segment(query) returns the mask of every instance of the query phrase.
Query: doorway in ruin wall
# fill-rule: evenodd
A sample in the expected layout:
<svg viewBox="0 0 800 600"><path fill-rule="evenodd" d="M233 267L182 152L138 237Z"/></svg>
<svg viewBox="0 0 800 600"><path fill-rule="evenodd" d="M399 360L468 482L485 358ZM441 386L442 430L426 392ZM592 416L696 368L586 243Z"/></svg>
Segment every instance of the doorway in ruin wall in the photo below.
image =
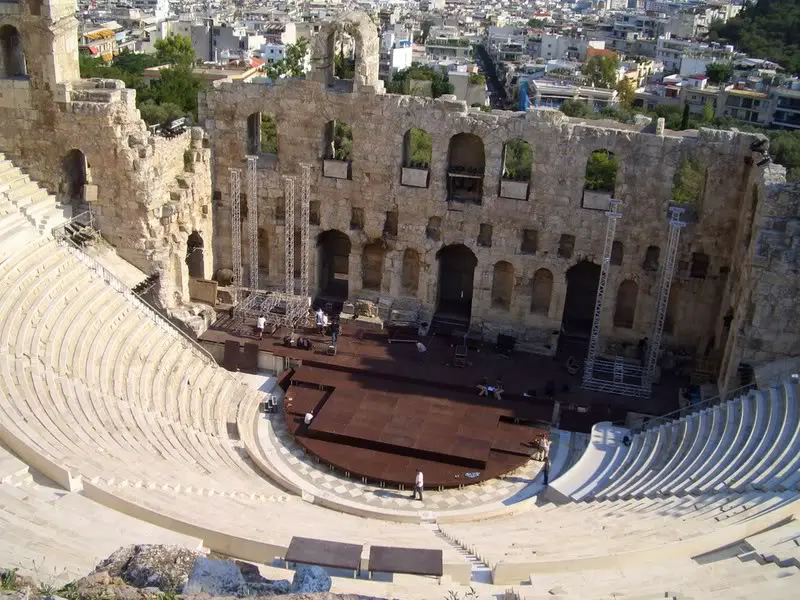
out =
<svg viewBox="0 0 800 600"><path fill-rule="evenodd" d="M586 338L590 335L593 319L600 274L600 265L587 261L581 261L569 269L566 274L567 284L567 289L562 319L562 330L566 335L575 337Z"/></svg>
<svg viewBox="0 0 800 600"><path fill-rule="evenodd" d="M84 153L77 149L72 149L65 156L62 162L62 182L59 190L63 193L62 203L71 205L77 209L84 203L84 192L86 184L89 183L89 167L88 162Z"/></svg>
<svg viewBox="0 0 800 600"><path fill-rule="evenodd" d="M197 231L193 231L189 236L187 242L187 249L186 262L188 269L189 277L193 279L205 279L204 247L204 243L203 239Z"/></svg>
<svg viewBox="0 0 800 600"><path fill-rule="evenodd" d="M439 265L436 318L443 321L470 322L471 314L473 295L474 272L478 261L472 250L462 244L454 244L443 247L437 254Z"/></svg>
<svg viewBox="0 0 800 600"><path fill-rule="evenodd" d="M349 264L351 249L351 242L348 236L339 230L328 230L320 234L317 239L319 272L319 296L336 301L343 301L347 299L349 294Z"/></svg>

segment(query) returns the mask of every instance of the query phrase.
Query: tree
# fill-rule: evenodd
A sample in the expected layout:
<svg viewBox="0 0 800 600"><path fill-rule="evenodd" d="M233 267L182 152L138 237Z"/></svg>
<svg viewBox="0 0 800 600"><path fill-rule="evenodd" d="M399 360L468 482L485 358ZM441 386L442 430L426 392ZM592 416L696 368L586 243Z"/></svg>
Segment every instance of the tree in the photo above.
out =
<svg viewBox="0 0 800 600"><path fill-rule="evenodd" d="M545 21L541 19L536 18L532 18L527 21L527 27L532 28L541 28L545 26Z"/></svg>
<svg viewBox="0 0 800 600"><path fill-rule="evenodd" d="M196 119L197 111L197 97L202 85L200 80L192 71L191 67L184 65L178 65L170 68L161 69L158 80L152 82L150 88L150 98L159 104L173 104L179 107L186 113L193 115Z"/></svg>
<svg viewBox="0 0 800 600"><path fill-rule="evenodd" d="M570 117L575 117L584 118L589 116L593 112L591 107L586 102L577 100L567 99L562 104L560 108L561 112Z"/></svg>
<svg viewBox="0 0 800 600"><path fill-rule="evenodd" d="M452 94L454 90L454 86L450 83L447 75L440 70L414 63L411 67L397 72L393 76L391 81L386 84L386 89L388 93L411 95L415 96L412 81L431 81L431 93L432 97L436 98L444 94Z"/></svg>
<svg viewBox="0 0 800 600"><path fill-rule="evenodd" d="M190 37L179 35L170 35L169 37L156 41L155 45L156 51L156 57L160 64L191 66L195 64L196 56Z"/></svg>
<svg viewBox="0 0 800 600"><path fill-rule="evenodd" d="M683 105L683 109L680 128L681 130L685 130L689 128L690 112L690 107L688 103Z"/></svg>
<svg viewBox="0 0 800 600"><path fill-rule="evenodd" d="M277 127L274 119L267 115L262 114L260 122L260 151L263 153L268 153L277 154L278 150Z"/></svg>
<svg viewBox="0 0 800 600"><path fill-rule="evenodd" d="M267 67L266 71L269 78L274 80L283 77L300 77L305 73L306 59L308 52L309 39L305 38L299 38L295 44L287 44L285 48L284 57Z"/></svg>
<svg viewBox="0 0 800 600"><path fill-rule="evenodd" d="M702 194L705 183L705 176L706 168L698 161L689 159L683 161L675 173L672 195L673 202L677 204L693 204L699 200Z"/></svg>
<svg viewBox="0 0 800 600"><path fill-rule="evenodd" d="M514 139L505 144L504 155L503 178L518 181L530 181L532 162L532 150L529 144L521 139Z"/></svg>
<svg viewBox="0 0 800 600"><path fill-rule="evenodd" d="M432 158L432 136L424 130L417 128L411 128L409 131L408 144L408 156L409 166L417 168L429 168Z"/></svg>
<svg viewBox="0 0 800 600"><path fill-rule="evenodd" d="M631 80L627 77L623 77L618 84L616 89L618 93L619 104L624 107L630 107L633 102L635 94L635 89Z"/></svg>
<svg viewBox="0 0 800 600"><path fill-rule="evenodd" d="M591 84L597 87L608 88L614 88L617 82L617 73L620 63L619 59L615 56L593 56L583 63L582 73L587 76Z"/></svg>
<svg viewBox="0 0 800 600"><path fill-rule="evenodd" d="M715 63L711 63L706 66L706 74L712 84L719 85L723 84L729 81L733 74L733 65L729 62L717 62Z"/></svg>
<svg viewBox="0 0 800 600"><path fill-rule="evenodd" d="M707 102L703 106L703 122L707 123L711 123L714 118L714 109L712 100L709 98Z"/></svg>
<svg viewBox="0 0 800 600"><path fill-rule="evenodd" d="M617 161L613 154L604 150L599 150L592 153L587 163L585 178L585 186L586 190L599 191L613 193L615 188L617 171Z"/></svg>

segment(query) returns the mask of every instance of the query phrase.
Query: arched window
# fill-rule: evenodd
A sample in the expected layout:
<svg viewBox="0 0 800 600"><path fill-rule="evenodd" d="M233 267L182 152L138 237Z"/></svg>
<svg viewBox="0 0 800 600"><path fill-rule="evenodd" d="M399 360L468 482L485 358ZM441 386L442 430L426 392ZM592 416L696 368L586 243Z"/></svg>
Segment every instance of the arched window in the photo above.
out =
<svg viewBox="0 0 800 600"><path fill-rule="evenodd" d="M650 245L646 250L645 257L642 266L643 270L648 271L657 271L659 267L660 252L660 248L658 246L654 246Z"/></svg>
<svg viewBox="0 0 800 600"><path fill-rule="evenodd" d="M702 197L705 185L706 173L707 169L702 163L696 160L687 159L682 161L675 173L672 192L672 202L679 205L697 205Z"/></svg>
<svg viewBox="0 0 800 600"><path fill-rule="evenodd" d="M401 285L403 292L410 295L416 295L418 290L420 269L420 255L416 250L410 249L406 249L403 255Z"/></svg>
<svg viewBox="0 0 800 600"><path fill-rule="evenodd" d="M624 256L624 248L622 242L614 241L612 244L612 248L611 252L610 263L612 265L620 266L622 264Z"/></svg>
<svg viewBox="0 0 800 600"><path fill-rule="evenodd" d="M326 150L325 155L328 159L344 161L352 161L352 148L353 140L351 127L343 121L338 120L328 121L326 128Z"/></svg>
<svg viewBox="0 0 800 600"><path fill-rule="evenodd" d="M553 285L553 275L547 268L541 268L535 272L532 285L532 294L530 311L534 313L547 315L549 311Z"/></svg>
<svg viewBox="0 0 800 600"><path fill-rule="evenodd" d="M417 128L411 128L405 133L403 151L403 166L410 168L421 169L429 169L432 159L432 137L427 131Z"/></svg>
<svg viewBox="0 0 800 600"><path fill-rule="evenodd" d="M633 328L638 294L638 287L637 283L631 280L623 281L618 290L617 298L614 315L614 326L624 328Z"/></svg>
<svg viewBox="0 0 800 600"><path fill-rule="evenodd" d="M532 166L532 151L530 145L522 139L512 139L504 145L503 160L503 168L500 187L500 195L503 197L523 200L527 199Z"/></svg>
<svg viewBox="0 0 800 600"><path fill-rule="evenodd" d="M330 86L347 91L351 90L356 91L363 86L377 86L379 79L379 52L380 42L377 28L368 15L358 12L347 12L339 15L336 20L323 24L312 39L311 54L311 79L326 86Z"/></svg>
<svg viewBox="0 0 800 600"><path fill-rule="evenodd" d="M186 261L190 278L204 278L204 243L203 239L197 231L193 231L189 236L187 242L187 250Z"/></svg>
<svg viewBox="0 0 800 600"><path fill-rule="evenodd" d="M681 289L680 284L676 282L671 285L668 301L664 324L664 332L671 334L675 332L675 328L676 322L679 316L679 309L681 297Z"/></svg>
<svg viewBox="0 0 800 600"><path fill-rule="evenodd" d="M618 166L616 158L612 152L604 149L592 152L587 161L585 176L585 190L606 193L613 195L615 189Z"/></svg>
<svg viewBox="0 0 800 600"><path fill-rule="evenodd" d="M364 247L362 259L362 288L369 290L380 291L383 277L384 250L383 245L379 242L373 242L368 244Z"/></svg>
<svg viewBox="0 0 800 600"><path fill-rule="evenodd" d="M270 154L277 154L278 148L277 127L274 119L268 115L258 112L250 115L247 120L247 152L249 155Z"/></svg>
<svg viewBox="0 0 800 600"><path fill-rule="evenodd" d="M505 310L509 310L511 305L511 301L514 284L514 268L509 262L501 261L494 265L491 295L492 303L493 307Z"/></svg>
<svg viewBox="0 0 800 600"><path fill-rule="evenodd" d="M448 201L455 202L466 202L482 204L482 197L483 179L485 168L485 153L482 139L476 135L468 133L460 133L451 137L449 144L448 159Z"/></svg>
<svg viewBox="0 0 800 600"><path fill-rule="evenodd" d="M27 73L21 38L18 30L14 27L10 25L5 25L0 28L0 77L24 77Z"/></svg>
<svg viewBox="0 0 800 600"><path fill-rule="evenodd" d="M708 276L709 264L709 256L702 252L692 253L692 258L690 270L690 277L695 278L705 278Z"/></svg>

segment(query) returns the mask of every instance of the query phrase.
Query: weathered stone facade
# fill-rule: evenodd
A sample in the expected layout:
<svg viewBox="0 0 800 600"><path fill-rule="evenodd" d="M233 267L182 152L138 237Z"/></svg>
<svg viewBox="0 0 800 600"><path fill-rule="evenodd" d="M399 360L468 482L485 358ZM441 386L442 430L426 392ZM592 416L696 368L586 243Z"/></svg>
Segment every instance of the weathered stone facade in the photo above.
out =
<svg viewBox="0 0 800 600"><path fill-rule="evenodd" d="M212 231L210 152L199 128L170 140L150 134L135 105L135 91L124 88L123 82L107 80L80 80L78 71L77 32L74 1L0 4L0 26L10 25L17 29L27 69L26 75L0 79L0 148L50 191L64 199L68 177L65 157L77 149L87 166L83 175L81 198L95 210L104 236L114 245L120 255L146 273L161 273L160 300L169 308L188 300L187 238L195 230L210 247ZM213 261L210 251L204 252L205 276L210 278Z"/></svg>
<svg viewBox="0 0 800 600"><path fill-rule="evenodd" d="M459 102L365 92L342 93L311 78L307 81L293 80L266 85L222 83L201 97L201 119L212 144L217 205L215 239L216 267L230 267L229 168L242 168L246 156L247 116L258 112L270 115L277 123L278 155L259 162L259 228L264 231L261 274L277 287L283 282L284 194L282 175L300 175L300 163L312 163L311 201L318 203L319 220L311 224L311 247L321 233L334 229L345 233L351 242L348 273L349 296L414 296L429 314L435 310L440 276L437 254L445 245L465 244L476 256L471 321L489 333L513 331L529 346L543 351L561 325L567 289L567 270L581 261L601 261L606 224L603 211L583 208L584 174L589 153L600 148L612 151L620 164L613 196L622 201L622 212L603 313L602 330L607 339L631 341L650 334L656 303L657 267L664 263L668 228L667 215L676 168L689 157L707 166L705 190L682 235L670 321L674 323L668 342L703 348L713 336L732 260L742 207L750 203L745 183L758 174L750 159L754 135L710 130L659 136L615 123L584 123L552 110L482 113ZM448 203L447 179L451 137L461 133L476 134L483 142L485 163L481 205ZM516 137L529 143L533 152L533 167L526 201L500 197L504 143ZM402 185L404 134L412 127L424 129L434 137L428 188ZM337 119L353 127L351 179L323 177L322 166L327 155L326 124ZM617 292L627 279L626 299L635 308L615 327ZM550 299L534 298L534 279L545 268L552 280ZM409 287L404 280L409 255L419 257L418 281ZM311 290L320 290L319 250L311 255ZM492 294L492 286L510 279L514 285L509 299ZM650 270L642 268L651 245L660 249ZM707 266L692 273L692 262L707 259ZM561 242L570 235L572 247L560 251ZM391 214L396 222L396 233L387 227ZM375 260L382 275L375 282ZM245 266L250 252L243 252Z"/></svg>

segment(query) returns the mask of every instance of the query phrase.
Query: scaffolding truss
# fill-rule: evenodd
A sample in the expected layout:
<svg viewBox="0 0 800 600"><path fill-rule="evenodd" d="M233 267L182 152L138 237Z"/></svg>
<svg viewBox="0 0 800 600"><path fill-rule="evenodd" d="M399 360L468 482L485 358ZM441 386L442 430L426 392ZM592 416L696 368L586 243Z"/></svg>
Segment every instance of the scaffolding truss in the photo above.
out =
<svg viewBox="0 0 800 600"><path fill-rule="evenodd" d="M285 256L285 293L289 295L294 295L294 265L295 243L294 237L295 219L295 176L284 176L285 198L285 246L284 250Z"/></svg>
<svg viewBox="0 0 800 600"><path fill-rule="evenodd" d="M652 333L646 353L646 366L644 372L643 384L649 390L651 389L656 369L667 311L672 280L674 273L681 230L687 224L681 221L681 216L686 210L680 207L670 207L670 226L668 240L666 260L662 269L659 285L658 303Z"/></svg>
<svg viewBox="0 0 800 600"><path fill-rule="evenodd" d="M301 163L302 183L300 214L300 262L300 296L305 297L309 297L309 239L310 217L310 183L311 165L305 163Z"/></svg>
<svg viewBox="0 0 800 600"><path fill-rule="evenodd" d="M242 256L241 233L241 183L240 179L241 173L240 169L229 168L231 211L231 236L232 252L233 290L234 304L237 304L240 298L240 289L243 283L242 278Z"/></svg>
<svg viewBox="0 0 800 600"><path fill-rule="evenodd" d="M609 209L605 214L607 218L606 233L591 331L586 359L584 364L583 387L590 390L629 396L648 396L650 392L643 385L643 371L641 366L618 356L611 358L598 356L601 320L610 267L611 257L617 222L622 215L618 210L621 204L620 200L611 200Z"/></svg>
<svg viewBox="0 0 800 600"><path fill-rule="evenodd" d="M249 283L251 290L259 290L259 284L258 219L258 198L257 167L258 157L249 155L247 158L247 216L249 233L250 267Z"/></svg>
<svg viewBox="0 0 800 600"><path fill-rule="evenodd" d="M310 298L277 292L254 291L234 309L234 315L242 320L249 318L253 319L263 316L269 324L276 328L283 327L293 328L305 322L309 314Z"/></svg>

